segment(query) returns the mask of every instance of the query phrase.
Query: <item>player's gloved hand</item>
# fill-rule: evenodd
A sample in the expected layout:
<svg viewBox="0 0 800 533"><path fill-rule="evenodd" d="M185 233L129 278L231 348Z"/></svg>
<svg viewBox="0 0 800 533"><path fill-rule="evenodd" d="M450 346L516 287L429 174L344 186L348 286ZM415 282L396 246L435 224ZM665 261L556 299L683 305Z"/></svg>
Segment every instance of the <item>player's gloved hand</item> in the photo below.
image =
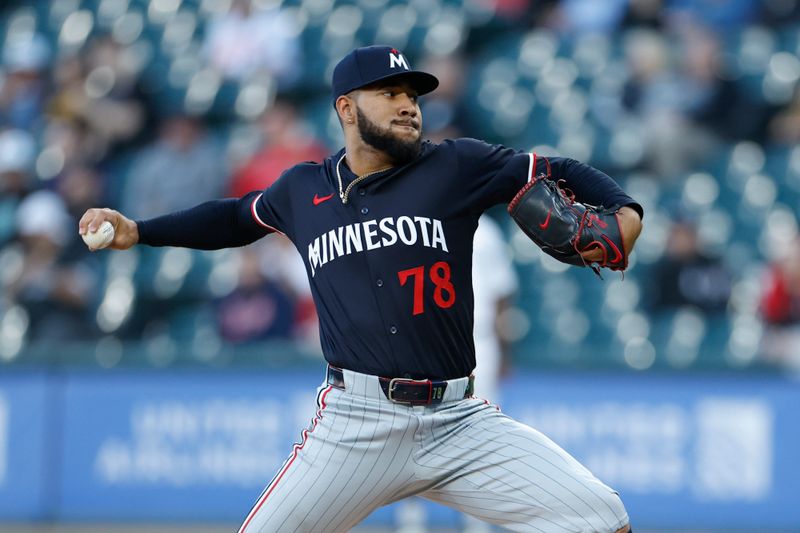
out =
<svg viewBox="0 0 800 533"><path fill-rule="evenodd" d="M629 256L642 230L642 224L640 215L637 211L627 206L622 206L617 213L617 218L623 238L623 244L626 256ZM591 249L580 254L587 263L601 262L603 255L603 251L599 249Z"/></svg>
<svg viewBox="0 0 800 533"><path fill-rule="evenodd" d="M519 227L544 251L561 262L578 266L590 266L598 275L600 267L623 271L628 265L628 256L641 229L638 213L627 206L619 209L615 206L609 208L585 205L574 200L569 192L561 188L557 183L541 174L525 186L509 204L508 211Z"/></svg>
<svg viewBox="0 0 800 533"><path fill-rule="evenodd" d="M83 235L87 233L96 231L104 221L109 221L113 225L115 232L113 241L109 244L109 248L120 250L128 249L138 243L139 239L138 227L134 221L126 217L117 211L107 208L91 208L86 211L79 221L79 234Z"/></svg>

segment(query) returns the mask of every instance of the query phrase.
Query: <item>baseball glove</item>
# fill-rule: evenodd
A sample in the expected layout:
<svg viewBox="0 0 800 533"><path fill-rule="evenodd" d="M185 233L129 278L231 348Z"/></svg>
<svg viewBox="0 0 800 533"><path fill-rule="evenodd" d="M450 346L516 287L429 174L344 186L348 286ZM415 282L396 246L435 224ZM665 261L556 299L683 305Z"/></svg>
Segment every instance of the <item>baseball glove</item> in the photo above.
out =
<svg viewBox="0 0 800 533"><path fill-rule="evenodd" d="M557 183L543 174L536 177L520 190L508 206L509 213L520 228L544 251L561 262L578 266L590 266L598 276L600 267L615 270L623 270L627 267L628 259L623 243L623 237L617 214L619 206L607 207L592 206L575 201L573 194L561 186L562 179ZM581 254L596 249L602 252L601 259L588 263Z"/></svg>

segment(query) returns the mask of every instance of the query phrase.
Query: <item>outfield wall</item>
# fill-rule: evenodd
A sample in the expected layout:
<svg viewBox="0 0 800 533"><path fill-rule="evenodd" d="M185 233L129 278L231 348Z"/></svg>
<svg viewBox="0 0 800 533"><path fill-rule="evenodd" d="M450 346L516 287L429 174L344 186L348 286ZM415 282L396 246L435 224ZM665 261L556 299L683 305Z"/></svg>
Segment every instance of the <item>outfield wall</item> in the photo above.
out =
<svg viewBox="0 0 800 533"><path fill-rule="evenodd" d="M113 522L234 522L242 517L285 458L314 413L315 391L321 380L320 372L163 371L10 371L0 375L0 521ZM503 384L502 410L548 434L622 494L634 522L642 527L800 529L800 383L773 376L586 374L519 374ZM431 504L424 504L425 520L432 525L455 525L462 519L453 511ZM396 505L376 511L368 520L375 525L394 525L398 514Z"/></svg>

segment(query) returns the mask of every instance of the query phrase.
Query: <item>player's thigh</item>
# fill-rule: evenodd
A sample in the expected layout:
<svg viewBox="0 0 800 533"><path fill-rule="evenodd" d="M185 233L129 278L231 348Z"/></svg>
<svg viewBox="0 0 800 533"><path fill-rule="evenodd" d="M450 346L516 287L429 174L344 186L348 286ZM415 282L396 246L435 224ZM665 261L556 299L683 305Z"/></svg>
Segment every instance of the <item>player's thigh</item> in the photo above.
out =
<svg viewBox="0 0 800 533"><path fill-rule="evenodd" d="M240 533L294 532L301 533L333 533L347 531L378 507L389 501L396 488L392 483L400 483L403 478L402 469L388 458L404 458L411 450L406 451L394 436L396 432L372 409L352 404L354 400L335 388L321 398L316 417L279 471L263 491L242 525ZM387 468L395 475L386 477Z"/></svg>
<svg viewBox="0 0 800 533"><path fill-rule="evenodd" d="M513 531L611 533L628 523L627 513L617 493L604 484L576 460L543 434L500 413L488 405L454 438L441 442L437 461L448 462L452 470L447 478L425 496L490 522L502 525Z"/></svg>

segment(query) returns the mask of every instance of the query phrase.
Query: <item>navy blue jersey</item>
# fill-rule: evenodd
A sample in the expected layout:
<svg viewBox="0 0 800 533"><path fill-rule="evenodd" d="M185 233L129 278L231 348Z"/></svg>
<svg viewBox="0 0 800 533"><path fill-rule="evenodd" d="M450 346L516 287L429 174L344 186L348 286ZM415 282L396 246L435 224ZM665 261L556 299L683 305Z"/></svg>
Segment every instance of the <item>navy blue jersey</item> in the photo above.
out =
<svg viewBox="0 0 800 533"><path fill-rule="evenodd" d="M330 364L363 373L394 377L449 379L469 375L475 365L473 336L472 241L482 211L498 203L508 203L532 177L545 172L571 190L578 201L594 205L630 206L643 211L610 177L585 164L567 158L539 158L531 154L470 139L456 139L437 145L424 142L420 156L409 164L358 178L347 168L343 150L321 163L296 164L264 192L255 191L239 199L215 200L187 210L144 221L137 221L140 243L158 246L179 246L208 249L246 245L274 231L287 235L303 257L319 317L322 351Z"/></svg>
<svg viewBox="0 0 800 533"><path fill-rule="evenodd" d="M485 209L499 203L508 203L536 171L545 171L545 164L533 155L471 139L457 139L437 145L425 143L420 157L408 165L357 179L342 160L343 150L319 164L301 164L290 169L274 184L253 200L251 214L262 227L284 233L296 246L304 260L320 322L322 351L330 364L364 373L400 377L449 379L469 375L475 365L473 337L472 244L479 217ZM550 160L555 173L560 169L580 200L594 204L628 204L633 202L613 182L596 170L569 160ZM607 179L603 184L569 178L569 163ZM346 201L340 196L339 176L347 193Z"/></svg>

